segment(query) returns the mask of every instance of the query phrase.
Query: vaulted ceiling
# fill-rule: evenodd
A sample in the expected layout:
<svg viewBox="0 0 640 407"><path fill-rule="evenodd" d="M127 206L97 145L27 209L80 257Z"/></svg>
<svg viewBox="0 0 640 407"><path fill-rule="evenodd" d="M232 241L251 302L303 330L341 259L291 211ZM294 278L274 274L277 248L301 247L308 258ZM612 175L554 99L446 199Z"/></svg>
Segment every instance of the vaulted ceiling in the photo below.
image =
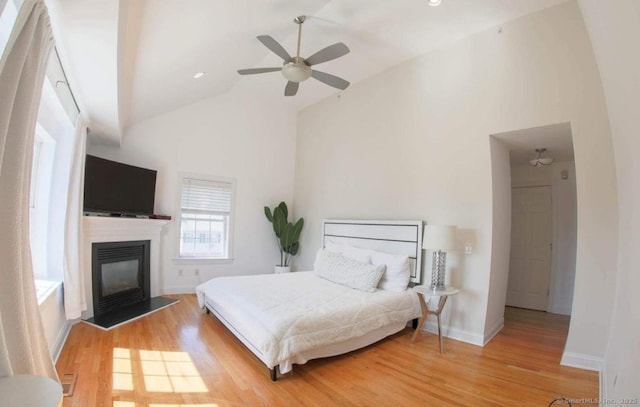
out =
<svg viewBox="0 0 640 407"><path fill-rule="evenodd" d="M347 56L322 64L321 70L339 76L354 84L402 62L470 35L532 12L561 3L566 0L443 0L439 7L430 7L425 0L79 0L47 0L58 49L72 89L85 116L89 118L92 133L109 142L120 143L123 130L134 123L206 98L228 94L263 100L265 104L281 103L283 107L298 110L339 91L312 79L302 82L297 96L284 99L283 93L286 81L279 72L247 76L238 76L237 69L280 66L283 62L256 39L256 35L271 35L293 55L295 51L298 30L292 19L300 15L309 16L303 26L301 56L308 56L332 43L343 42L352 50ZM192 77L198 71L206 73L200 80Z"/></svg>

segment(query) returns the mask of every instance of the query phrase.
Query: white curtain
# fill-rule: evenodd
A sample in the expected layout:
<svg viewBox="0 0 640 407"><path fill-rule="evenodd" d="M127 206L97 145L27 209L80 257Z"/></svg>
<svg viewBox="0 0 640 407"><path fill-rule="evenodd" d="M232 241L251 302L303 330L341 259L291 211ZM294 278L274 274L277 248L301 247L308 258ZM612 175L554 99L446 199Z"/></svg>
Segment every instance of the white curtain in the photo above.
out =
<svg viewBox="0 0 640 407"><path fill-rule="evenodd" d="M0 62L0 295L0 377L16 374L36 374L58 379L44 334L36 297L30 250L28 216L31 165L35 127L46 67L53 40L47 10L42 0L25 0L20 10L13 30Z"/></svg>
<svg viewBox="0 0 640 407"><path fill-rule="evenodd" d="M68 190L68 196L65 221L64 264L64 302L66 319L70 320L80 318L81 312L87 309L86 298L84 287L84 276L81 270L83 265L82 240L83 181L87 131L87 127L82 118L78 115L74 137L74 148Z"/></svg>

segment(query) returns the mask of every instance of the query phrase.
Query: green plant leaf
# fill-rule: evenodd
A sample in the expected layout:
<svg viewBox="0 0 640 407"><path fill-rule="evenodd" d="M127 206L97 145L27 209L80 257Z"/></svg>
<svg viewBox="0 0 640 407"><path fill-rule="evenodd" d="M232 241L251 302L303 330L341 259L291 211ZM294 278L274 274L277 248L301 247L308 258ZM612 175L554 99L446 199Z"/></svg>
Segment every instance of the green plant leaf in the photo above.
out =
<svg viewBox="0 0 640 407"><path fill-rule="evenodd" d="M289 247L290 247L292 243L293 231L293 226L292 224L288 222L284 224L280 238L280 245L282 249L285 253L289 253Z"/></svg>
<svg viewBox="0 0 640 407"><path fill-rule="evenodd" d="M293 240L294 242L298 242L300 237L300 235L304 225L304 220L305 219L301 218L293 225Z"/></svg>
<svg viewBox="0 0 640 407"><path fill-rule="evenodd" d="M295 242L289 249L288 253L289 253L293 256L297 255L299 248L299 242Z"/></svg>
<svg viewBox="0 0 640 407"><path fill-rule="evenodd" d="M273 216L269 207L265 206L264 209L265 216L266 216L269 221L269 222L273 223Z"/></svg>
<svg viewBox="0 0 640 407"><path fill-rule="evenodd" d="M282 206L279 206L274 209L273 216L273 228L275 233L278 238L280 238L287 222L286 216Z"/></svg>
<svg viewBox="0 0 640 407"><path fill-rule="evenodd" d="M278 206L282 211L284 215L285 220L287 220L288 216L288 209L286 204L283 200Z"/></svg>

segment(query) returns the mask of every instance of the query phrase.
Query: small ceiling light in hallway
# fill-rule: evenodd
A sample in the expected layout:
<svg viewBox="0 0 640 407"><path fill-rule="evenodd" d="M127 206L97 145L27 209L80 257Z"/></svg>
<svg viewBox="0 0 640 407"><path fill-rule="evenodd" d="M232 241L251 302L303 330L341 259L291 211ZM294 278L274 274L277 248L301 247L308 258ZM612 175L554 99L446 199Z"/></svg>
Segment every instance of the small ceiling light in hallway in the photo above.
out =
<svg viewBox="0 0 640 407"><path fill-rule="evenodd" d="M536 157L528 162L530 165L535 167L540 166L546 166L550 165L553 161L553 159L552 158L548 156L546 148L538 148L534 151L536 152Z"/></svg>

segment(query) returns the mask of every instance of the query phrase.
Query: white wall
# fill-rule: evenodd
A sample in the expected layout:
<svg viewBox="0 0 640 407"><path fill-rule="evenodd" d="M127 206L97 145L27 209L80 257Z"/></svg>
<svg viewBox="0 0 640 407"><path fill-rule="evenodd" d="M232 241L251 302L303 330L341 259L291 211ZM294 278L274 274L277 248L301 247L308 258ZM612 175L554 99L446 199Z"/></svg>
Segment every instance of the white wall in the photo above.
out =
<svg viewBox="0 0 640 407"><path fill-rule="evenodd" d="M577 273L571 327L566 349L575 355L600 358L604 355L613 295L614 267L610 260L615 257L617 244L617 216L616 183L606 111L598 74L588 37L576 4L569 2L503 25L502 34L496 29L483 32L398 66L304 110L299 114L296 158L295 209L297 216L305 216L307 229L301 243L303 252L298 260L304 268L312 266L314 250L320 245L320 221L324 218L421 218L428 222L452 224L475 235L474 255L464 256L464 268L455 271L462 291L451 303L451 326L476 338L485 338L485 322L500 319L498 307L487 312L491 273L492 223L492 179L489 134L570 121L573 131L577 173L578 219Z"/></svg>
<svg viewBox="0 0 640 407"><path fill-rule="evenodd" d="M485 322L483 344L487 343L504 325L504 310L505 306L509 271L511 232L511 180L509 152L506 146L500 141L491 136L490 141L491 169L491 185L493 206L491 215L492 221L490 272L487 307L487 316Z"/></svg>
<svg viewBox="0 0 640 407"><path fill-rule="evenodd" d="M640 399L640 347L637 342L640 337L640 275L638 271L637 252L640 245L640 217L637 212L640 207L640 166L636 157L640 150L640 122L637 117L640 104L640 48L638 40L640 36L640 2L633 0L600 1L596 0L580 0L579 4L589 33L602 79L610 123L616 162L618 189L618 205L620 217L616 288L614 298L615 302L611 319L601 390L602 396L619 401L623 397Z"/></svg>
<svg viewBox="0 0 640 407"><path fill-rule="evenodd" d="M39 307L42 320L44 333L52 357L55 362L58 357L71 326L70 322L66 320L64 311L63 292L63 288L62 284L58 284L53 290L42 302Z"/></svg>
<svg viewBox="0 0 640 407"><path fill-rule="evenodd" d="M553 246L552 253L552 272L550 284L550 296L547 311L558 314L570 315L573 298L576 264L576 238L577 228L575 166L573 162L555 162L547 167L515 166L511 167L511 187L523 187L547 185L551 187L552 199ZM562 170L567 172L567 180L561 178Z"/></svg>
<svg viewBox="0 0 640 407"><path fill-rule="evenodd" d="M177 256L179 226L176 221L171 222L164 232L161 257L162 271L162 293L192 292L196 284L216 276L272 272L279 255L269 222L264 218L263 205L274 206L282 200L292 204L295 148L295 115L277 106L265 106L261 103L230 97L210 98L137 124L126 131L120 148L90 143L88 153L158 171L155 212L172 216L175 220L179 213L179 173L184 172L236 178L236 196L234 214L233 262L229 264L175 264L173 258Z"/></svg>

